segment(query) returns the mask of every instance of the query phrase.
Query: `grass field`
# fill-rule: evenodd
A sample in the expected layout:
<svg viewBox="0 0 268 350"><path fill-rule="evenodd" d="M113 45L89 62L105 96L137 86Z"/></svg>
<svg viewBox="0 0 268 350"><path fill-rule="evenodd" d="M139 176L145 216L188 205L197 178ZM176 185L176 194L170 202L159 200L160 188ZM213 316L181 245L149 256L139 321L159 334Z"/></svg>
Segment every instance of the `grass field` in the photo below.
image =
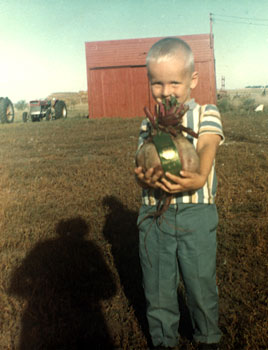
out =
<svg viewBox="0 0 268 350"><path fill-rule="evenodd" d="M226 91L229 96L233 99L234 97L237 98L241 97L239 98L245 97L250 98L255 100L257 104L262 103L268 106L268 93L267 89L265 94L263 94L263 88L245 88L243 89L231 89Z"/></svg>
<svg viewBox="0 0 268 350"><path fill-rule="evenodd" d="M1 229L0 301L0 348L13 350L60 349L147 349L149 341L138 254L138 233L136 225L137 214L140 204L140 190L135 183L133 173L135 153L140 119L113 119L91 120L74 116L65 120L25 124L21 122L0 125L1 160L0 173L0 225ZM268 281L267 277L268 231L268 115L258 114L245 116L227 113L222 116L226 141L217 154L218 193L217 200L220 221L218 231L218 255L217 262L220 299L220 327L223 333L223 350L239 349L248 350L267 349L268 339ZM189 332L187 310L182 307L183 316L180 327L182 349L195 349L188 340ZM180 300L184 292L180 289Z"/></svg>

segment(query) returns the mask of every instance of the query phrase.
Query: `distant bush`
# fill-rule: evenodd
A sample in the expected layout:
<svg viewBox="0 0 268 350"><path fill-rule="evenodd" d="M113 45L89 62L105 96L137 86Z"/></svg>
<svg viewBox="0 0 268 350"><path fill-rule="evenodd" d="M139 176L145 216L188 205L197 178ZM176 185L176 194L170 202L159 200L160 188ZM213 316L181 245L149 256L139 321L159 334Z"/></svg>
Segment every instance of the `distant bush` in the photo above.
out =
<svg viewBox="0 0 268 350"><path fill-rule="evenodd" d="M254 110L256 106L255 99L249 98L245 99L243 102L242 100L242 105L243 109L247 110L245 111L250 111Z"/></svg>
<svg viewBox="0 0 268 350"><path fill-rule="evenodd" d="M234 110L233 109L233 106L231 102L231 99L227 96L222 98L217 101L217 106L220 112L223 113L230 111Z"/></svg>
<svg viewBox="0 0 268 350"><path fill-rule="evenodd" d="M243 97L245 98L241 98L240 102L239 100L239 105L237 107L238 112L241 114L245 113L248 114L251 112L255 112L254 111L257 105L255 99L248 97Z"/></svg>
<svg viewBox="0 0 268 350"><path fill-rule="evenodd" d="M255 109L257 105L255 99L251 98L248 96L242 96L244 97L238 96L234 96L233 99L228 96L226 96L217 100L217 106L220 112L223 113L234 112L237 114L243 114L247 113L254 112Z"/></svg>
<svg viewBox="0 0 268 350"><path fill-rule="evenodd" d="M21 100L16 103L15 104L16 109L20 110L24 110L27 106L27 102L25 100Z"/></svg>

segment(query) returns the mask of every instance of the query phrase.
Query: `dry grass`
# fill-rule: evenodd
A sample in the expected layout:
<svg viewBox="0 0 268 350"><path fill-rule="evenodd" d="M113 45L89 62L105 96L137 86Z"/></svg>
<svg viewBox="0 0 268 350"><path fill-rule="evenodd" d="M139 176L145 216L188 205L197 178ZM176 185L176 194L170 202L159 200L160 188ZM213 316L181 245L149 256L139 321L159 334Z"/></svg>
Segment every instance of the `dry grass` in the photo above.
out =
<svg viewBox="0 0 268 350"><path fill-rule="evenodd" d="M268 105L268 92L266 88L266 93L265 97L262 93L263 93L263 88L245 88L243 89L237 89L227 90L227 94L232 98L236 97L245 97L255 99L257 103L262 103L266 105Z"/></svg>
<svg viewBox="0 0 268 350"><path fill-rule="evenodd" d="M33 350L38 349L146 349L149 343L138 255L138 236L136 220L140 202L140 190L134 182L133 167L140 119L114 119L92 120L74 117L56 121L36 123L17 123L0 126L1 143L0 194L1 259L0 280L0 341L1 349ZM220 219L218 234L218 280L220 295L220 326L223 332L223 349L267 349L268 337L268 284L267 280L268 226L268 183L267 179L268 161L268 116L258 114L254 116L223 115L226 143L219 149L217 160L219 187L217 200ZM186 336L187 324L181 324L183 349L193 349Z"/></svg>

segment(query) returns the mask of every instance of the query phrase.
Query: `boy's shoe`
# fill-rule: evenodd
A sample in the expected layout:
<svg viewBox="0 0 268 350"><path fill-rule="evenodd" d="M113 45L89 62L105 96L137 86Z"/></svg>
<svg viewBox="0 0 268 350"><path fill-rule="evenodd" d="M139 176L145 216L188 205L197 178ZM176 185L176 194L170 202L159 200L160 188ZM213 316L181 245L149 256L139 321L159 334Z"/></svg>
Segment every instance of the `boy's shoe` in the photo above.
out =
<svg viewBox="0 0 268 350"><path fill-rule="evenodd" d="M198 346L198 350L217 350L221 349L219 348L219 344L218 343L210 344L204 343L200 343Z"/></svg>

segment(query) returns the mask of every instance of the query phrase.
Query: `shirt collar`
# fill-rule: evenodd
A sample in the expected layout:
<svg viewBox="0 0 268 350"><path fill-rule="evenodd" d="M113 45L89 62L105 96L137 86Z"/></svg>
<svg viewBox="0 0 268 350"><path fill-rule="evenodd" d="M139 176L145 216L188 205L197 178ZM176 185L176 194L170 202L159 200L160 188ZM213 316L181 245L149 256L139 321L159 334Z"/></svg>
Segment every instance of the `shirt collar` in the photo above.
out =
<svg viewBox="0 0 268 350"><path fill-rule="evenodd" d="M197 103L196 103L194 98L192 98L192 99L185 103L185 105L189 106L189 109L192 110L197 106Z"/></svg>

